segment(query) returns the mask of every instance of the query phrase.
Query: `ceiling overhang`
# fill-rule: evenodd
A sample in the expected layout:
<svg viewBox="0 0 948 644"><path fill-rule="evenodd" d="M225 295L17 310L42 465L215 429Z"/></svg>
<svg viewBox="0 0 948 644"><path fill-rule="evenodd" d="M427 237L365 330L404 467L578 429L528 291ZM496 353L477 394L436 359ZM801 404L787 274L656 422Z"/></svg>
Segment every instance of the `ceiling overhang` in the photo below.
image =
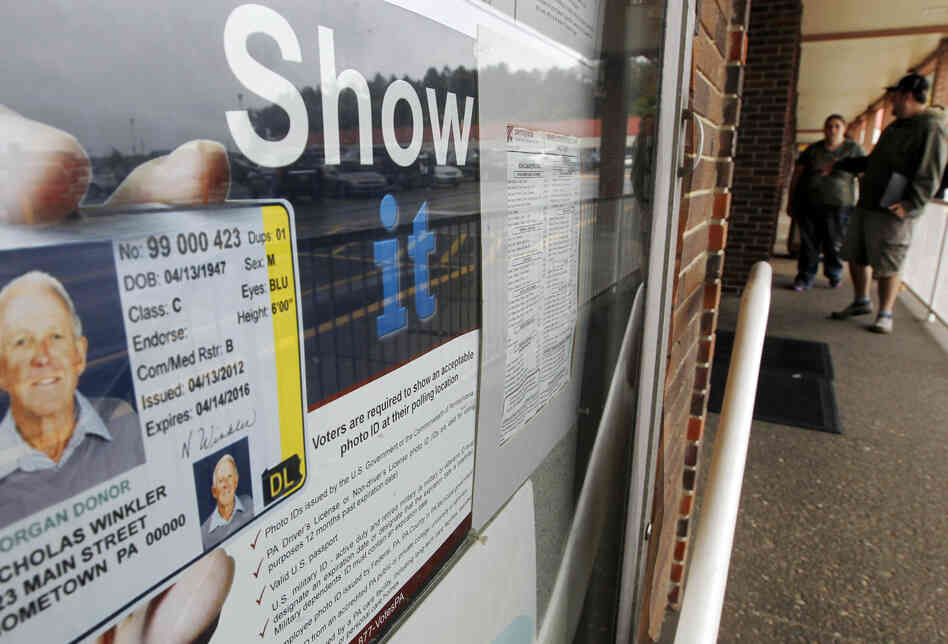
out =
<svg viewBox="0 0 948 644"><path fill-rule="evenodd" d="M838 113L850 120L865 111L884 95L884 87L893 84L910 69L915 69L929 60L942 38L948 36L948 0L822 0L805 1L802 25L802 46L798 86L797 121L797 142L806 143L821 139L823 122L828 115Z"/></svg>

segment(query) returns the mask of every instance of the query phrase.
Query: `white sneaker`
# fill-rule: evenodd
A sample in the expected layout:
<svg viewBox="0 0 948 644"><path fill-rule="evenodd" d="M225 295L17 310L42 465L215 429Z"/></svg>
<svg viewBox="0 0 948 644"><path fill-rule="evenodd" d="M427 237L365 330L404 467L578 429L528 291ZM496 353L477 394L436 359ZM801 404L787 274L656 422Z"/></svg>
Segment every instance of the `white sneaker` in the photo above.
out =
<svg viewBox="0 0 948 644"><path fill-rule="evenodd" d="M890 334L893 330L893 318L890 316L884 316L880 315L876 319L874 323L867 328L871 331L882 334Z"/></svg>

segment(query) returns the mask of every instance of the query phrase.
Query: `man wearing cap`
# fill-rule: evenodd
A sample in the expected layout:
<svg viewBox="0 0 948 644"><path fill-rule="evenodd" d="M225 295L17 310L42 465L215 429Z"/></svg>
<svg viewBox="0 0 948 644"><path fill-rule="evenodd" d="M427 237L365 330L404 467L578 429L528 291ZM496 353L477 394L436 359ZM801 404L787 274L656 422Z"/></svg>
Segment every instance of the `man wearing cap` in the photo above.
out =
<svg viewBox="0 0 948 644"><path fill-rule="evenodd" d="M830 315L835 320L871 313L870 280L875 277L879 284L879 313L869 330L879 333L891 333L893 328L892 312L901 284L900 272L910 244L915 220L938 189L948 160L948 130L943 112L925 107L929 84L924 77L913 73L903 77L896 85L886 88L896 120L885 129L869 157L840 160L833 168L863 174L859 199L850 221L842 256L848 261L854 288L854 301L845 308Z"/></svg>

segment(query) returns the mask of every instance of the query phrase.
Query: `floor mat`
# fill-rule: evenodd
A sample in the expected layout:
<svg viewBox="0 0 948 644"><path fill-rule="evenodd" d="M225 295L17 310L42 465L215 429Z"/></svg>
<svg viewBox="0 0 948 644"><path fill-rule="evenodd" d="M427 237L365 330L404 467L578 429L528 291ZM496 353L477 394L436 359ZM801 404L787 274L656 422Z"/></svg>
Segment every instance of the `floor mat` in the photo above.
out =
<svg viewBox="0 0 948 644"><path fill-rule="evenodd" d="M767 337L765 341L754 409L754 418L763 421L806 428L833 433L842 433L833 384L833 369L829 348L826 343ZM724 390L733 347L733 331L718 331L711 373L711 388L708 405L708 411L719 413L723 402Z"/></svg>
<svg viewBox="0 0 948 644"><path fill-rule="evenodd" d="M761 362L761 371L788 371L794 373L803 373L832 380L834 376L829 347L827 343L806 341L788 338L766 337ZM734 331L718 330L715 346L715 358L720 357L729 364L734 340Z"/></svg>

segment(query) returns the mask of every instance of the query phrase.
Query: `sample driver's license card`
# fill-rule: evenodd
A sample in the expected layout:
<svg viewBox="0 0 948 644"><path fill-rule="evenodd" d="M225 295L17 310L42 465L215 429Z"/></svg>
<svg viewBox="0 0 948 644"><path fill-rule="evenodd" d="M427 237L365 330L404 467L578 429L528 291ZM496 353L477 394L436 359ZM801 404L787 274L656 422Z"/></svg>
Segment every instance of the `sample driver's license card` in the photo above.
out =
<svg viewBox="0 0 948 644"><path fill-rule="evenodd" d="M302 485L305 475L303 342L294 219L288 203L150 211L105 216L45 229L7 228L0 235L0 618L3 634L20 641L62 641L79 637L157 587L208 550L224 543Z"/></svg>

